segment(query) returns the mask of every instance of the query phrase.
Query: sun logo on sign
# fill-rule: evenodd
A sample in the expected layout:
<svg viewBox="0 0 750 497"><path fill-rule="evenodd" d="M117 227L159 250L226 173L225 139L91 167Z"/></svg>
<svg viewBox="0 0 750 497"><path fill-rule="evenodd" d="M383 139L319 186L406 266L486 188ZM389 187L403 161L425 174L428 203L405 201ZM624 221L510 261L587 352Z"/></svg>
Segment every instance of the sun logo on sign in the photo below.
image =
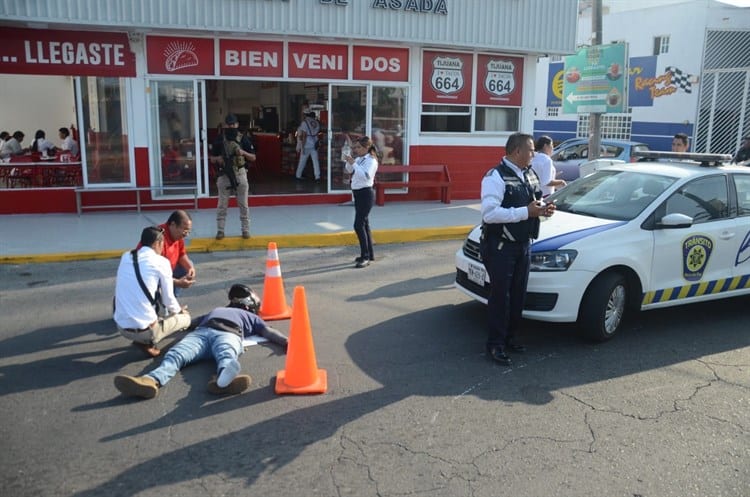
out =
<svg viewBox="0 0 750 497"><path fill-rule="evenodd" d="M166 58L165 64L165 68L168 72L172 72L189 67L197 66L199 62L198 56L195 52L195 47L192 42L170 42L163 53Z"/></svg>

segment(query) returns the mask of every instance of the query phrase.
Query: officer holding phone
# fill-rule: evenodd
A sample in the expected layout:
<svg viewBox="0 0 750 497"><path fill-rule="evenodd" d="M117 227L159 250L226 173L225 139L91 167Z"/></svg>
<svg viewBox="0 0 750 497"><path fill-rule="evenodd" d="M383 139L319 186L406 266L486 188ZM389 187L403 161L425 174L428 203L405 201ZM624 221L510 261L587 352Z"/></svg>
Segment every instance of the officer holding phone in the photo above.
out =
<svg viewBox="0 0 750 497"><path fill-rule="evenodd" d="M516 133L510 136L506 144L506 155L498 166L488 171L481 183L482 234L480 244L481 257L489 275L491 291L488 301L488 317L489 331L486 345L488 356L494 361L504 365L511 365L511 361L506 352L524 352L525 348L515 340L521 322L530 266L530 244L539 234L540 216L551 216L556 208L553 203L546 204L541 201L542 191L538 176L530 167L534 154L534 140L530 134Z"/></svg>

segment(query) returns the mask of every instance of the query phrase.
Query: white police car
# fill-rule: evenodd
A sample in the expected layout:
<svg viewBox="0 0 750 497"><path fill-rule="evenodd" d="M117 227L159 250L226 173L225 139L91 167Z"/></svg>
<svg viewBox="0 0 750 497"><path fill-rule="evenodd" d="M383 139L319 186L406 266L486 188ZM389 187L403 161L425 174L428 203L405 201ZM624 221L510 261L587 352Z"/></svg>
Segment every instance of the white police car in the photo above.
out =
<svg viewBox="0 0 750 497"><path fill-rule="evenodd" d="M667 152L642 152L642 162L608 166L573 182L546 199L557 204L556 214L541 223L540 238L533 243L531 268L524 311L525 318L555 322L577 322L580 330L594 340L603 341L612 338L620 328L626 312L651 309L750 294L750 168L727 164L731 156L714 154L683 154ZM475 227L456 254L456 288L485 304L490 289L488 277L479 255L480 228Z"/></svg>

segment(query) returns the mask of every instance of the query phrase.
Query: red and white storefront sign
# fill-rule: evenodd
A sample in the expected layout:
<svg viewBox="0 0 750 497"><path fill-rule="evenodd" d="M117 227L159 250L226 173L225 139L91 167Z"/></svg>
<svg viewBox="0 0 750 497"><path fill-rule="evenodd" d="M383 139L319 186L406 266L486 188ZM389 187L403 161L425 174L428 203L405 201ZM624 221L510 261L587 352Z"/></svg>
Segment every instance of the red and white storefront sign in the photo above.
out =
<svg viewBox="0 0 750 497"><path fill-rule="evenodd" d="M288 46L288 77L293 78L318 79L335 79L344 80L348 79L349 59L348 45L337 45L302 43L290 42Z"/></svg>
<svg viewBox="0 0 750 497"><path fill-rule="evenodd" d="M352 65L351 80L364 81L375 81L408 82L409 62L409 49L397 47L353 46L346 45L288 42L286 52L284 42L234 39L210 39L157 36L148 36L146 46L147 66L149 74L171 74L205 76L219 76L281 78L285 77L312 80L318 79L349 80ZM215 69L214 53L218 54L218 68ZM213 50L218 42L218 51Z"/></svg>
<svg viewBox="0 0 750 497"><path fill-rule="evenodd" d="M370 80L383 81L408 82L409 50L405 48L396 48L365 46L353 46L353 80Z"/></svg>
<svg viewBox="0 0 750 497"><path fill-rule="evenodd" d="M214 40L207 38L179 37L147 36L146 41L147 63L148 72L152 74L198 75L214 75Z"/></svg>
<svg viewBox="0 0 750 497"><path fill-rule="evenodd" d="M11 74L122 77L136 77L135 56L131 51L126 33L27 29L16 28L0 28L0 73Z"/></svg>
<svg viewBox="0 0 750 497"><path fill-rule="evenodd" d="M491 106L521 106L523 85L523 58L497 55L478 54L476 105Z"/></svg>
<svg viewBox="0 0 750 497"><path fill-rule="evenodd" d="M423 60L422 103L430 104L471 105L473 58L472 54L453 52L423 51Z"/></svg>
<svg viewBox="0 0 750 497"><path fill-rule="evenodd" d="M283 42L276 42L228 39L220 39L219 44L219 70L221 75L232 76L263 77L274 77L279 78L283 77L284 65L284 57Z"/></svg>

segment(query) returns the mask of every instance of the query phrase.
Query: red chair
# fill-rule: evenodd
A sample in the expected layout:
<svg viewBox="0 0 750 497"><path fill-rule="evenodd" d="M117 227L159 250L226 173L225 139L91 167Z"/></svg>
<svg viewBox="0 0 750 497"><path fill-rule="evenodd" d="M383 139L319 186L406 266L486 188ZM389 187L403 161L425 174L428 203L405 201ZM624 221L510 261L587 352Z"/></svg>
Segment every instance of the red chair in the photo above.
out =
<svg viewBox="0 0 750 497"><path fill-rule="evenodd" d="M14 188L19 185L22 187L31 187L34 176L34 167L13 167L7 179L8 188Z"/></svg>

